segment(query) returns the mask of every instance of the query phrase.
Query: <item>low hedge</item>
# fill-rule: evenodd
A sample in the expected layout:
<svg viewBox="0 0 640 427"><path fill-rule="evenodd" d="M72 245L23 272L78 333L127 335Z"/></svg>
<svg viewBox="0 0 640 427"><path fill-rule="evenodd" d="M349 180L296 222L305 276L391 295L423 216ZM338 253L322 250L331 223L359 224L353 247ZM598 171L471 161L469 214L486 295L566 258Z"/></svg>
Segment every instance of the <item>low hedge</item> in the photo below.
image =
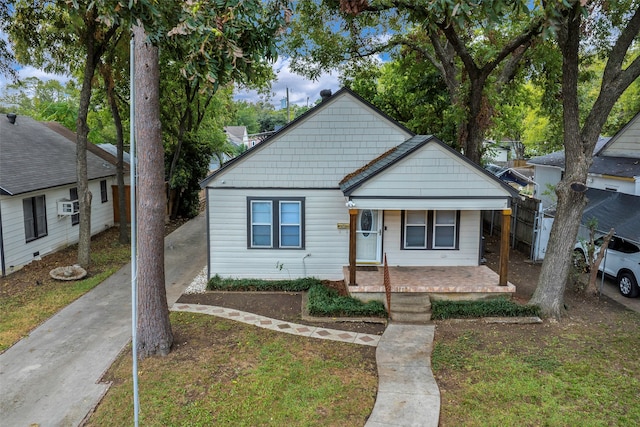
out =
<svg viewBox="0 0 640 427"><path fill-rule="evenodd" d="M207 290L236 291L270 291L297 292L308 291L311 286L316 285L321 285L321 281L314 278L304 278L292 280L282 280L272 281L260 279L242 279L222 278L217 275L208 280Z"/></svg>
<svg viewBox="0 0 640 427"><path fill-rule="evenodd" d="M539 316L540 310L538 306L526 305L519 305L505 298L498 298L494 299L473 301L432 301L431 305L432 313L432 319L437 320L441 320L455 318L505 317Z"/></svg>
<svg viewBox="0 0 640 427"><path fill-rule="evenodd" d="M316 316L341 317L371 316L380 317L386 317L386 311L382 302L374 301L366 303L352 297L340 296L336 290L324 286L320 280L313 278L304 278L292 280L285 280L271 281L260 279L240 279L222 278L217 275L208 280L207 290L230 291L303 292L308 290L308 308L309 314Z"/></svg>
<svg viewBox="0 0 640 427"><path fill-rule="evenodd" d="M340 296L336 290L328 288L322 285L315 285L309 288L307 306L310 315L319 316L346 317L355 317L359 316L374 317L386 317L387 313L382 302L378 301L372 301L366 302L350 297L344 296Z"/></svg>

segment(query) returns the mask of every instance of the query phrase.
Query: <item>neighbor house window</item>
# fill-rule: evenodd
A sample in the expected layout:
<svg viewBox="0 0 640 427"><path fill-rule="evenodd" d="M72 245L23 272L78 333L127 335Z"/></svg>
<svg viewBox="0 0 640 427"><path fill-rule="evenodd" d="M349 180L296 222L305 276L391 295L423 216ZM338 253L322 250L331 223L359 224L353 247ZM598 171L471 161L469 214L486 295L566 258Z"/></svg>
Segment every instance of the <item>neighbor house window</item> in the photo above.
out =
<svg viewBox="0 0 640 427"><path fill-rule="evenodd" d="M76 187L74 187L70 189L70 200L74 201L74 205L73 207L74 211L78 212L79 210L78 192ZM79 213L77 214L71 215L71 220L72 226L75 225L79 224Z"/></svg>
<svg viewBox="0 0 640 427"><path fill-rule="evenodd" d="M23 207L26 242L38 239L47 235L46 208L45 195L23 199Z"/></svg>
<svg viewBox="0 0 640 427"><path fill-rule="evenodd" d="M248 198L248 248L304 249L304 198Z"/></svg>
<svg viewBox="0 0 640 427"><path fill-rule="evenodd" d="M408 210L403 212L402 219L402 249L458 249L459 239L459 227L460 215L459 211L448 210L434 211L424 211Z"/></svg>
<svg viewBox="0 0 640 427"><path fill-rule="evenodd" d="M107 183L107 181L105 180L101 180L100 182L101 198L101 202L104 203L108 202Z"/></svg>

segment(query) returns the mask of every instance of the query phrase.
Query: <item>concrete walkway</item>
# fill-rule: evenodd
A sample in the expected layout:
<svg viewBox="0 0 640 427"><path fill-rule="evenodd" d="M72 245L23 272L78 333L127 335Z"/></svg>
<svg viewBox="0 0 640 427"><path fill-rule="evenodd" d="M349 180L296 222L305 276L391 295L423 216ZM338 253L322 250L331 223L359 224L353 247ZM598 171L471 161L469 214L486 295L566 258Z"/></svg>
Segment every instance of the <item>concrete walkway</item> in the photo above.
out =
<svg viewBox="0 0 640 427"><path fill-rule="evenodd" d="M95 288L59 312L20 341L0 355L0 425L13 427L32 426L77 426L96 405L108 388L107 384L98 383L101 377L131 338L131 267L127 265ZM205 215L199 215L165 238L165 274L168 304L172 305L206 263Z"/></svg>
<svg viewBox="0 0 640 427"><path fill-rule="evenodd" d="M378 392L373 411L364 427L414 426L419 427L437 427L439 422L440 404L440 392L432 373L430 359L435 329L435 325L391 324L387 326L378 344L376 355L379 377Z"/></svg>

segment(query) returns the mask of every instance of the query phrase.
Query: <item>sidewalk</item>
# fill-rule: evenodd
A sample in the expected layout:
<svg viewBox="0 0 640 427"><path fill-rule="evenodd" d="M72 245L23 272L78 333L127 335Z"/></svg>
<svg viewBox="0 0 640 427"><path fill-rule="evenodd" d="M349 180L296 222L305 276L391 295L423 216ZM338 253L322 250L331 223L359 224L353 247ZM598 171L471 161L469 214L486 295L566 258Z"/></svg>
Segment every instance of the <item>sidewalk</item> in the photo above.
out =
<svg viewBox="0 0 640 427"><path fill-rule="evenodd" d="M0 355L0 425L15 427L37 425L41 427L52 426L78 426L108 389L108 385L99 383L101 377L131 339L131 280L130 265L127 265L95 288L62 310L33 331L28 336ZM165 276L168 304L172 305L206 263L206 246L205 217L202 213L165 238Z"/></svg>

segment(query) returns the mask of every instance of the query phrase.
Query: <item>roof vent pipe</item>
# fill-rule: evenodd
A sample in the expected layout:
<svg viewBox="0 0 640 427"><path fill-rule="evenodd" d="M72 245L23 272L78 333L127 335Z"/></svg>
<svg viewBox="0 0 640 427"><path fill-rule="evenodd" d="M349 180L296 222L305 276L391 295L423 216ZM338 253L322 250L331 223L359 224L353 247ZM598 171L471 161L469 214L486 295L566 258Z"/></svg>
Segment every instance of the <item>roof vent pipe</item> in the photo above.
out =
<svg viewBox="0 0 640 427"><path fill-rule="evenodd" d="M6 116L11 124L15 124L17 116L17 115L13 113L10 113L6 115Z"/></svg>
<svg viewBox="0 0 640 427"><path fill-rule="evenodd" d="M322 101L323 102L330 98L332 95L332 91L329 89L324 89L320 91L320 94Z"/></svg>

